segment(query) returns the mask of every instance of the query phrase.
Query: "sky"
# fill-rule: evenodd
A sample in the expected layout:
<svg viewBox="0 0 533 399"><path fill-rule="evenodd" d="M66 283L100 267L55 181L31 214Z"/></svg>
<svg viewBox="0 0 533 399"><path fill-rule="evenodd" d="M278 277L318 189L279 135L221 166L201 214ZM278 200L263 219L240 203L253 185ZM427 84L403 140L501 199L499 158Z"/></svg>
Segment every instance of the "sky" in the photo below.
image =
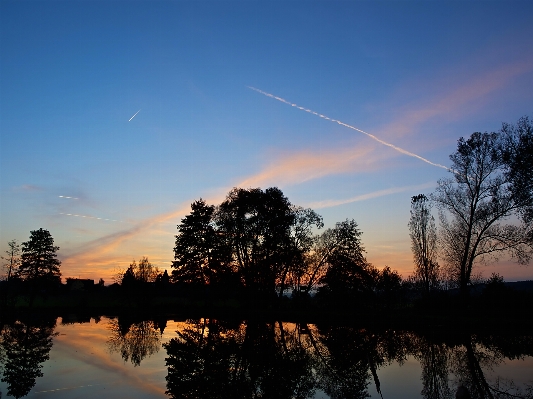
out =
<svg viewBox="0 0 533 399"><path fill-rule="evenodd" d="M459 139L477 131L497 131L504 122L514 123L523 115L533 116L533 1L250 1L0 1L0 251L5 252L9 240L27 241L32 230L47 228L55 239L63 277L100 278L111 284L114 273L145 255L159 269L171 271L176 227L199 197L211 204L220 204L232 187L279 187L293 204L312 208L323 217L326 229L347 218L358 221L368 261L380 269L387 265L406 277L414 270L408 227L411 196L434 192L438 180L451 176L446 167ZM533 279L533 266L523 267L504 257L498 262L479 268L486 277L496 271L509 281Z"/></svg>

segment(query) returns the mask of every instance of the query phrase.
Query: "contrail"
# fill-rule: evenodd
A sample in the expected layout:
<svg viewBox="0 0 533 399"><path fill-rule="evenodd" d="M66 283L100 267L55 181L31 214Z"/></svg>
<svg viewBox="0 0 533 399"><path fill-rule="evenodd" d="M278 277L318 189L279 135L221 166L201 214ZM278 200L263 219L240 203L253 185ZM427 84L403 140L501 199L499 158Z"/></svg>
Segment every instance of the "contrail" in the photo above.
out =
<svg viewBox="0 0 533 399"><path fill-rule="evenodd" d="M72 199L76 199L76 200L80 198L74 197L60 195L57 197L61 198Z"/></svg>
<svg viewBox="0 0 533 399"><path fill-rule="evenodd" d="M76 388L90 387L98 385L103 385L101 384L93 384L95 385L78 386L76 387L60 388L48 390L40 391L33 392L36 393L46 393L60 391L65 390L78 389Z"/></svg>
<svg viewBox="0 0 533 399"><path fill-rule="evenodd" d="M132 120L140 111L142 109L139 109L128 121L128 122Z"/></svg>
<svg viewBox="0 0 533 399"><path fill-rule="evenodd" d="M71 216L84 218L101 220L106 221L120 222L119 220L109 219L97 217L92 216L75 214L67 213L58 213L61 215Z"/></svg>
<svg viewBox="0 0 533 399"><path fill-rule="evenodd" d="M300 106L294 103L292 103L284 99L263 91L251 86L247 86L248 88L266 96L274 99L297 108L303 111L310 113L319 117L330 121L359 132L364 134L376 141L393 149L401 153L418 159L431 165L445 169L450 170L449 168L443 165L436 163L432 162L427 159L396 146L390 143L386 142L371 134L355 127L347 124L335 119L330 118L326 116Z"/></svg>

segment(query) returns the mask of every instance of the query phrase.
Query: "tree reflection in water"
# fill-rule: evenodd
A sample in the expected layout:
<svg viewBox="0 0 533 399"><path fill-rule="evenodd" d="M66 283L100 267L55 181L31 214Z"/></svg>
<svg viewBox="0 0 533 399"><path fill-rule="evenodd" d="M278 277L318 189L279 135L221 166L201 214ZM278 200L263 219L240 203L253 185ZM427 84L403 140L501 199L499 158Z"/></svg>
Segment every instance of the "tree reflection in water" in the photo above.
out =
<svg viewBox="0 0 533 399"><path fill-rule="evenodd" d="M49 359L49 353L52 347L53 342L55 323L55 319L35 322L25 322L17 321L13 323L4 325L1 331L1 345L3 352L2 361L4 365L2 381L7 383L7 394L16 398L20 398L27 395L34 386L36 382L36 378L43 376L42 370L42 363Z"/></svg>
<svg viewBox="0 0 533 399"><path fill-rule="evenodd" d="M130 320L122 318L110 320L109 327L111 334L108 340L108 346L111 352L119 352L125 362L130 361L135 366L140 366L142 360L158 351L161 345L161 338L162 330L158 331L158 325L152 321L131 322Z"/></svg>
<svg viewBox="0 0 533 399"><path fill-rule="evenodd" d="M469 334L455 336L451 341L426 338L415 333L389 330L378 333L359 328L336 326L314 326L302 324L247 322L233 325L212 319L189 320L186 327L176 332L178 336L163 345L167 352L166 364L168 368L166 393L172 398L270 398L312 398L319 389L333 398L365 398L370 396L368 388L372 382L380 395L380 369L394 362L401 364L409 357L414 357L422 366L422 397L429 399L454 398L458 387L463 384L469 391L472 398L532 398L531 387L518 387L511 381L497 378L487 379L485 373L505 360L532 354L533 342L530 337L515 338L513 343L492 337L482 339Z"/></svg>

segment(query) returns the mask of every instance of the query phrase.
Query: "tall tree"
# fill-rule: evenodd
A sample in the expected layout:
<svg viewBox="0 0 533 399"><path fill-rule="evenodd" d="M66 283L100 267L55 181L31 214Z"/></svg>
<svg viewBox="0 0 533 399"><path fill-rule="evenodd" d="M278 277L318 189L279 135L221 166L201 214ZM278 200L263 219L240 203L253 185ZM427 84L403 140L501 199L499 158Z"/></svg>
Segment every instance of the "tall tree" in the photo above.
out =
<svg viewBox="0 0 533 399"><path fill-rule="evenodd" d="M7 394L16 398L20 398L26 396L35 385L37 378L43 376L42 369L43 363L49 359L49 353L53 344L53 337L58 334L54 333L55 323L55 319L35 324L28 324L18 321L11 325L5 325L2 330L0 342L4 349L6 354L3 376L1 380L7 383Z"/></svg>
<svg viewBox="0 0 533 399"><path fill-rule="evenodd" d="M235 268L239 273L248 289L252 291L266 295L274 295L276 285L287 266L294 258L295 243L291 237L291 229L295 221L295 213L289 201L278 188L273 187L263 191L258 188L248 190L236 188L229 193L226 199L219 207L217 211L216 222L218 229L229 241L231 246Z"/></svg>
<svg viewBox="0 0 533 399"><path fill-rule="evenodd" d="M432 198L438 206L441 225L441 250L451 276L458 285L463 298L467 298L473 267L478 263L493 259L506 252L523 264L528 263L532 253L532 242L528 234L528 224L505 223L514 215L519 215L533 205L532 196L516 195L517 182L513 181L512 164L507 161L504 156L507 150L504 135L496 133L483 133L475 132L467 139L459 138L456 152L450 156L452 163L451 171L454 177L439 180L436 192Z"/></svg>
<svg viewBox="0 0 533 399"><path fill-rule="evenodd" d="M313 233L314 228L320 229L324 226L322 217L313 210L309 208L305 208L298 206L293 206L293 210L295 217L294 223L291 228L290 237L292 240L293 250L289 252L292 254L292 260L287 261L282 269L279 281L279 297L283 296L284 291L288 284L291 284L293 289L299 290L302 283L306 286L305 275L308 269L307 255L311 250L317 238Z"/></svg>
<svg viewBox="0 0 533 399"><path fill-rule="evenodd" d="M172 276L173 280L179 282L205 284L211 284L219 280L222 274L229 272L231 253L225 239L217 230L214 221L215 207L207 204L203 199L191 203L191 213L181 220L177 228L179 232L176 236Z"/></svg>
<svg viewBox="0 0 533 399"><path fill-rule="evenodd" d="M414 276L418 283L420 282L426 295L438 287L439 273L439 267L437 261L437 238L435 222L434 218L431 213L431 206L428 198L424 194L420 194L411 198L411 212L410 220L408 224L410 233L411 245L415 263L415 269Z"/></svg>
<svg viewBox="0 0 533 399"><path fill-rule="evenodd" d="M21 251L20 244L14 239L8 242L8 250L5 251L6 256L2 256L1 259L4 260L4 266L6 273L6 281L9 281L12 275L16 274L16 272L21 262L20 255Z"/></svg>
<svg viewBox="0 0 533 399"><path fill-rule="evenodd" d="M30 306L32 305L36 295L37 289L47 288L61 281L60 265L61 263L57 258L56 252L59 250L59 246L54 246L54 240L49 231L41 228L30 232L30 239L22 244L22 250L21 263L17 271L16 275L23 280L29 283L30 287Z"/></svg>
<svg viewBox="0 0 533 399"><path fill-rule="evenodd" d="M372 289L378 277L377 270L371 265L367 261L364 255L365 250L362 245L360 237L362 233L359 229L355 220L347 220L336 224L335 228L324 232L324 236L327 238L325 263L327 263L327 269L321 280L324 286L325 291L337 295L353 294L357 292L368 291Z"/></svg>

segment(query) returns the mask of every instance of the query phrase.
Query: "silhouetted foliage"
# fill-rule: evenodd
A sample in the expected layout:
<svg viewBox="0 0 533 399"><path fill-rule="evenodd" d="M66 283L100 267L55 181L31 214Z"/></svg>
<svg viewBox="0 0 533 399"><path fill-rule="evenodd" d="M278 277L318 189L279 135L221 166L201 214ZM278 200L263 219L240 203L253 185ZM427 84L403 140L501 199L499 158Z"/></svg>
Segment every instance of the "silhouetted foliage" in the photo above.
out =
<svg viewBox="0 0 533 399"><path fill-rule="evenodd" d="M22 248L21 263L16 272L15 276L28 284L30 288L30 307L33 302L38 290L47 290L55 288L61 284L61 277L60 268L61 263L57 258L56 252L59 250L59 246L54 246L54 241L49 231L41 228L30 232L30 239L22 244Z"/></svg>
<svg viewBox="0 0 533 399"><path fill-rule="evenodd" d="M161 334L157 329L153 321L129 322L127 319L119 318L110 321L109 328L111 335L108 340L109 349L113 352L119 352L125 362L130 361L135 366L139 366L142 360L158 351L161 345Z"/></svg>
<svg viewBox="0 0 533 399"><path fill-rule="evenodd" d="M11 324L5 325L2 331L1 337L2 339L1 344L5 352L5 363L3 373L2 381L7 383L7 394L19 398L26 396L35 385L36 378L43 376L42 370L42 363L49 359L49 353L53 343L55 321L45 321L38 323L25 323L18 321Z"/></svg>
<svg viewBox="0 0 533 399"><path fill-rule="evenodd" d="M184 218L178 226L179 233L176 237L174 252L174 257L172 277L175 282L195 284L213 284L224 279L224 275L231 273L231 249L225 236L217 230L214 221L215 207L207 204L201 199L191 204L191 213Z"/></svg>
<svg viewBox="0 0 533 399"><path fill-rule="evenodd" d="M414 278L422 287L423 292L428 296L430 292L439 288L439 266L437 262L437 236L434 218L431 214L431 206L428 198L424 194L420 194L411 198L411 214L409 224L408 223L410 234L412 251L414 256L415 266Z"/></svg>
<svg viewBox="0 0 533 399"><path fill-rule="evenodd" d="M525 223L521 226L511 223L503 224L504 221L514 215L526 215L533 204L533 196L528 194L517 195L517 187L521 187L516 178L529 173L518 162L515 155L506 157L507 149L504 135L496 133L483 133L475 132L467 139L459 139L456 152L451 155L453 178L439 180L437 190L432 198L439 208L441 224L441 250L451 277L459 286L463 299L467 296L474 265L485 260L497 258L502 252L507 252L521 263L527 263L531 256L533 248L530 238L531 226ZM517 149L512 154L519 154Z"/></svg>
<svg viewBox="0 0 533 399"><path fill-rule="evenodd" d="M229 328L219 321L208 319L190 321L188 327L181 331L177 331L178 337L163 345L167 351L166 363L168 367L167 384L167 394L173 398L243 398L258 397L303 398L311 397L315 391L316 383L313 375L310 355L296 340L293 333L286 330L280 322L278 330L275 324L256 323L252 322L235 328Z"/></svg>
<svg viewBox="0 0 533 399"><path fill-rule="evenodd" d="M16 275L21 262L21 258L20 257L21 253L20 244L14 239L8 242L8 250L5 251L6 256L0 257L3 261L2 267L3 267L5 275L1 276L7 281L9 281L12 275Z"/></svg>
<svg viewBox="0 0 533 399"><path fill-rule="evenodd" d="M207 285L211 288L224 287L232 292L239 291L239 285L244 286L251 296L264 299L275 296L278 287L280 297L288 286L298 286L305 271L305 255L314 243L313 227L322 228L322 218L313 211L292 205L278 188L258 189L242 189L236 188L229 192L224 202L217 207L207 204L201 199L191 204L191 213L184 218L178 226L179 233L176 237L172 278L176 282L203 286Z"/></svg>
<svg viewBox="0 0 533 399"><path fill-rule="evenodd" d="M219 230L228 240L231 246L234 266L248 290L256 295L268 297L274 295L277 281L294 258L295 247L291 235L291 228L295 222L295 214L289 201L278 188L269 188L264 191L258 188L246 190L236 188L231 191L218 209L216 220Z"/></svg>
<svg viewBox="0 0 533 399"><path fill-rule="evenodd" d="M320 281L323 285L321 291L330 295L340 297L348 296L360 293L369 293L373 291L378 277L378 272L372 265L368 263L364 255L365 250L362 246L360 237L362 233L357 227L357 223L353 220L348 220L337 223L334 229L329 229L323 233L323 241L328 242L325 262L329 265Z"/></svg>
<svg viewBox="0 0 533 399"><path fill-rule="evenodd" d="M54 246L54 241L49 231L45 230L41 229L30 232L30 240L22 243L22 250L21 263L16 273L17 276L26 281L34 281L43 280L56 281L61 275L59 267L61 263L57 258L56 252L59 250L59 246Z"/></svg>
<svg viewBox="0 0 533 399"><path fill-rule="evenodd" d="M506 123L503 124L501 131L504 136L505 144L503 151L503 159L506 166L506 176L510 183L510 190L518 203L523 204L518 211L525 226L522 226L529 232L529 239L533 241L533 133L533 125L527 116L524 116L514 125Z"/></svg>

